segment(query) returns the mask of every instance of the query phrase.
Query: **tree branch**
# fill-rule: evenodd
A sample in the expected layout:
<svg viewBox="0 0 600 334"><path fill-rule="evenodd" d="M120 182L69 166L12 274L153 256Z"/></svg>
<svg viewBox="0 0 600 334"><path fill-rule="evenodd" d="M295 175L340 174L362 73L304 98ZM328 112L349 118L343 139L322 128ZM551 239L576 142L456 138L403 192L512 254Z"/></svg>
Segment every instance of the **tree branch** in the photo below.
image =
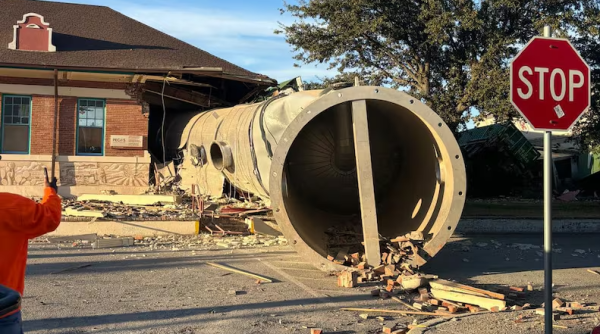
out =
<svg viewBox="0 0 600 334"><path fill-rule="evenodd" d="M395 56L389 51L387 47L384 46L378 41L369 36L365 33L361 34L372 43L379 47L377 48L385 53L396 66L402 68L402 70L406 72L413 80L420 84L422 84L417 75L416 76L417 71L409 64L405 64L397 60ZM418 59L416 59L416 60L418 64Z"/></svg>

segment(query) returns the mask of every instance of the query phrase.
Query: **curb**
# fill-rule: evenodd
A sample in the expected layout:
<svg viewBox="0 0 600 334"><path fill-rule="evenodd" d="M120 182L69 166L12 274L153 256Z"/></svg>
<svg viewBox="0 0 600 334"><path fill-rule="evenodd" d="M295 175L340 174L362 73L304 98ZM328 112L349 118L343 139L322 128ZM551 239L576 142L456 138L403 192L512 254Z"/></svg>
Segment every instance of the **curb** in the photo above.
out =
<svg viewBox="0 0 600 334"><path fill-rule="evenodd" d="M544 232L543 219L534 219L530 218L526 219L502 218L469 218L460 220L455 231L456 234L539 234ZM552 229L553 233L563 234L572 233L600 233L600 219L553 219L552 224Z"/></svg>
<svg viewBox="0 0 600 334"><path fill-rule="evenodd" d="M200 225L198 221L126 221L97 221L95 222L61 222L58 228L54 231L47 234L47 236L57 237L70 236L89 234L112 235L152 237L160 235L198 235Z"/></svg>

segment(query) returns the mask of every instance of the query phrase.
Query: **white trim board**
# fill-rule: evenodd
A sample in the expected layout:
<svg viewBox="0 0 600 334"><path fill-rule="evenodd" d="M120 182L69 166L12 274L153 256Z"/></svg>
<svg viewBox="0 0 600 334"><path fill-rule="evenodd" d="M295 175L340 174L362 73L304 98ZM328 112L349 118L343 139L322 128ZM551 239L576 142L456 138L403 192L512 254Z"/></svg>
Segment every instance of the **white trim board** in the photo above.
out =
<svg viewBox="0 0 600 334"><path fill-rule="evenodd" d="M95 98L120 99L127 100L131 100L130 96L126 94L124 90L114 89L86 88L74 87L58 87L58 96L65 96ZM0 93L26 95L43 95L54 96L54 87L50 86L34 85L4 84L0 84Z"/></svg>

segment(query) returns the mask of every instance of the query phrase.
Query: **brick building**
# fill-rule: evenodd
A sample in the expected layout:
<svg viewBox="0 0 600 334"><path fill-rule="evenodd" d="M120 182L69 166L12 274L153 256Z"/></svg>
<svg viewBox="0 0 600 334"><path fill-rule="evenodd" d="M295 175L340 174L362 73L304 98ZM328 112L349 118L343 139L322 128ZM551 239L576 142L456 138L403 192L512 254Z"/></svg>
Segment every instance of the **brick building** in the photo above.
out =
<svg viewBox="0 0 600 334"><path fill-rule="evenodd" d="M274 80L248 71L125 16L107 7L28 0L2 0L3 9L0 13L0 156L0 190L30 195L39 195L43 177L43 166L50 168L52 159L56 158L56 174L59 180L59 193L64 196L112 190L122 194L135 194L146 190L152 177L152 167L168 154L162 141L165 121L195 111L243 103L265 88L274 84Z"/></svg>

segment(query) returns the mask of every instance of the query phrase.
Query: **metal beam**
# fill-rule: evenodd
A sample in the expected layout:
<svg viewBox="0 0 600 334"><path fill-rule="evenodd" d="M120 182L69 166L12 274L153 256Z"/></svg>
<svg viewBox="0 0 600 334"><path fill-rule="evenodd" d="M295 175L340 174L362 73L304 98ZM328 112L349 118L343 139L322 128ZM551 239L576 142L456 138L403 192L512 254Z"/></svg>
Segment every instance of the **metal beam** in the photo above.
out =
<svg viewBox="0 0 600 334"><path fill-rule="evenodd" d="M53 126L52 147L51 170L51 177L50 182L56 176L56 172L55 165L56 167L57 145L57 132L58 116L59 118L58 112L59 108L58 103L58 70L54 68L54 111Z"/></svg>
<svg viewBox="0 0 600 334"><path fill-rule="evenodd" d="M372 167L368 124L366 102L365 100L352 101L352 116L357 175L359 192L365 251L367 263L372 266L379 266L381 259L376 207Z"/></svg>

